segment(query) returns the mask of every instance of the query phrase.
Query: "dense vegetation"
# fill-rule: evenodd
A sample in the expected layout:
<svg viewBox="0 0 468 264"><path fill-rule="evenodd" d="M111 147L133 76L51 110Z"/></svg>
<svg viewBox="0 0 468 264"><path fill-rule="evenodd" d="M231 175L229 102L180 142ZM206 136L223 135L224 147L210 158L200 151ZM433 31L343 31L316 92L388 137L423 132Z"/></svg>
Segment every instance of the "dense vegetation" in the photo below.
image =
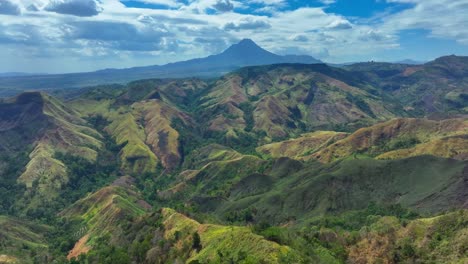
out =
<svg viewBox="0 0 468 264"><path fill-rule="evenodd" d="M0 224L0 262L39 263L461 263L468 261L468 248L466 199L468 175L468 121L461 115L466 110L464 81L452 75L452 90L444 88L437 91L430 105L421 105L417 93L426 82L418 78L434 77L434 69L455 58L446 58L409 71L401 65L359 64L340 69L322 65L277 65L245 68L214 80L185 79L136 81L125 85L92 87L72 92L60 91L61 100L42 93L28 93L0 102L0 128ZM399 81L411 88L399 90L393 85ZM426 118L437 112L445 115L436 119Z"/></svg>

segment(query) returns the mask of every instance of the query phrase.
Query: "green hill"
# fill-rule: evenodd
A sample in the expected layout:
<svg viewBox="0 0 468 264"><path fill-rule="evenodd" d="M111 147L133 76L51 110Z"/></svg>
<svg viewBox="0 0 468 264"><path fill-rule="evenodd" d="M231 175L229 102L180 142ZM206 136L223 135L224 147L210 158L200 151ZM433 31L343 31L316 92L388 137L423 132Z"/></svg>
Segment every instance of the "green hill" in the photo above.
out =
<svg viewBox="0 0 468 264"><path fill-rule="evenodd" d="M215 79L156 79L136 81L123 85L106 85L56 93L60 98L38 92L27 92L0 102L0 262L39 263L372 263L463 263L466 259L466 222L468 167L468 124L465 114L466 60L462 57L447 57L422 65L363 63L336 68L322 64L311 65L287 64L243 68Z"/></svg>

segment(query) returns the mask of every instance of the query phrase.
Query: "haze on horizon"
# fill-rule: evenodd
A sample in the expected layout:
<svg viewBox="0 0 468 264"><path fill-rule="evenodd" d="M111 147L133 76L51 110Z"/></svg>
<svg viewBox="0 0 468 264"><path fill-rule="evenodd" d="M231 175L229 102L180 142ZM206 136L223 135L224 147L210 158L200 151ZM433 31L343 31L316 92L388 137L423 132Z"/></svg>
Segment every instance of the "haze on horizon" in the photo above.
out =
<svg viewBox="0 0 468 264"><path fill-rule="evenodd" d="M326 62L338 63L356 61L397 61L407 59L425 61L449 54L468 55L468 0L359 0L355 1L343 0L296 0L292 1L276 0L99 0L0 0L0 72L44 72L51 73L91 71L101 69L161 64L201 57L222 52L226 48L244 38L250 38L267 50L282 55L288 54L309 55Z"/></svg>

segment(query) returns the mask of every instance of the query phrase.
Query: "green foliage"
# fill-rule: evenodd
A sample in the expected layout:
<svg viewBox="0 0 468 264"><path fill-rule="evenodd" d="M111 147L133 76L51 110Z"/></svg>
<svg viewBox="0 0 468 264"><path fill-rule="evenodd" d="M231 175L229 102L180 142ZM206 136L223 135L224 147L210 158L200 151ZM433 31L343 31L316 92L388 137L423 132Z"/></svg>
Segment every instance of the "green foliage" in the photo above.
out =
<svg viewBox="0 0 468 264"><path fill-rule="evenodd" d="M60 199L63 204L69 204L86 195L87 193L95 191L116 179L119 174L119 164L118 159L115 153L108 150L107 149L119 149L109 138L106 142L106 149L101 151L98 156L98 160L96 163L92 163L85 159L68 154L58 153L56 154L56 158L67 164L67 173L69 177L69 182L61 192Z"/></svg>
<svg viewBox="0 0 468 264"><path fill-rule="evenodd" d="M281 244L288 244L288 242L285 237L285 233L288 232L279 227L275 226L271 226L268 222L263 221L259 223L254 225L253 226L252 230L256 233L263 236L264 237L268 240Z"/></svg>
<svg viewBox="0 0 468 264"><path fill-rule="evenodd" d="M51 220L50 224L54 227L51 232L47 233L47 239L49 243L51 250L55 255L66 255L73 247L75 243L83 234L86 230L81 223L77 220L71 220L63 218L58 218Z"/></svg>
<svg viewBox="0 0 468 264"><path fill-rule="evenodd" d="M253 222L256 211L254 208L247 208L239 211L230 211L226 213L225 214L224 218L230 223L239 223L244 224Z"/></svg>
<svg viewBox="0 0 468 264"><path fill-rule="evenodd" d="M145 239L143 241L137 242L139 241L134 241L130 249L130 255L134 257L138 263L143 263L145 259L147 251L151 248L151 240L152 236L151 235L147 235Z"/></svg>
<svg viewBox="0 0 468 264"><path fill-rule="evenodd" d="M194 232L192 236L193 244L192 243L192 248L197 251L199 251L203 248L202 247L200 236L198 233L199 232Z"/></svg>
<svg viewBox="0 0 468 264"><path fill-rule="evenodd" d="M17 179L21 174L28 161L28 153L25 151L16 154L8 155L4 154L0 154L0 166L4 166L3 167L0 172L1 176L0 185L0 214L5 214L16 215L15 203L19 198L26 190L24 184L18 184Z"/></svg>
<svg viewBox="0 0 468 264"><path fill-rule="evenodd" d="M466 214L449 213L439 217L422 219L408 207L430 215L461 205L466 162L425 156L408 159L376 160L369 157L384 151L413 148L440 131L429 130L428 125L397 135L371 132L342 148L344 154L326 164L313 161L301 162L303 156L318 153L308 148L301 156L278 159L270 157L266 160L258 157L254 147L267 142L290 138L317 126L318 120L328 120L321 125L348 131L385 119L406 115L397 99L384 87L380 88L374 81L400 75L404 68L382 65L361 67L374 68L369 81L360 80L366 74L331 68L325 65L277 65L244 69L225 78L230 81L239 78L232 88L227 81L219 88L216 82L190 86L189 80L147 80L130 83L126 86L90 88L81 95L72 95L96 108L81 112L91 116L85 122L76 114L57 101L49 98L47 111L67 133L76 132L80 137L64 138L73 148L85 141L86 155L77 156L58 144L47 149L53 158L66 169L66 184L60 186L57 198L47 202L45 206L29 206L31 197L47 198L47 192L34 193L45 186L43 180L32 180L30 191L16 181L26 165L30 151L21 144L27 141L16 131L1 135L0 144L9 150L0 154L0 214L21 215L32 220L32 224L2 225L0 240L1 253L15 248L12 252L23 250L29 254L27 259L40 260L44 255L37 252L46 248L56 262L65 263L64 257L82 235L89 234L91 251L70 263L141 263L145 262L234 263L346 263L352 252L367 254L382 251L394 262L462 262L467 258ZM181 114L167 123L178 132L183 165L171 171L163 169L147 139L146 116L135 110L140 103L155 99ZM439 107L461 108L466 101L466 94L444 92L446 103L439 100L441 95L435 93L435 110ZM43 120L34 117L29 126L20 128L32 147L42 135L35 134ZM137 176L128 185L103 188L124 172ZM171 206L185 215L175 213L162 217L154 208ZM423 103L411 98L400 101L406 105L416 107L415 113L422 113ZM353 111L340 113L342 105L359 109L368 116L363 119ZM210 129L214 117L233 123ZM49 224L43 241L41 228L34 226L39 222ZM10 124L10 110L0 114ZM364 146L374 137L384 142ZM421 82L416 87L407 85L408 90L420 90ZM280 156L291 148L277 150ZM461 120L452 126L465 127ZM13 247L3 246L14 239ZM461 132L456 138L462 140L465 135ZM252 88L256 96L248 96ZM18 213L23 206L26 214ZM452 157L464 157L457 152ZM241 109L244 120L239 119Z"/></svg>
<svg viewBox="0 0 468 264"><path fill-rule="evenodd" d="M376 222L381 216L394 216L403 221L407 221L415 219L419 216L417 213L409 209L403 207L399 204L383 205L379 205L374 202L370 202L365 210L353 210L337 215L332 215L324 216L313 220L308 224L320 228L328 228L336 230L338 229L350 231L358 231L364 226L370 225Z"/></svg>
<svg viewBox="0 0 468 264"><path fill-rule="evenodd" d="M127 250L127 249L109 244L109 237L103 237L96 241L95 246L91 252L85 255L81 255L78 259L72 260L76 263L82 264L89 263L115 264L127 264L131 262L131 259Z"/></svg>
<svg viewBox="0 0 468 264"><path fill-rule="evenodd" d="M244 119L246 123L246 126L244 130L247 132L251 132L255 124L254 125L254 120L253 115L254 107L252 103L248 102L244 102L240 104L239 103L239 108L243 111L244 115Z"/></svg>
<svg viewBox="0 0 468 264"><path fill-rule="evenodd" d="M362 111L371 117L376 118L376 116L368 104L363 98L356 96L355 96L350 93L349 92L346 96L346 99L350 102L354 104Z"/></svg>
<svg viewBox="0 0 468 264"><path fill-rule="evenodd" d="M414 137L403 137L393 141L389 142L384 148L385 151L389 151L393 150L410 148L416 146L416 145L421 143L421 142L418 138Z"/></svg>

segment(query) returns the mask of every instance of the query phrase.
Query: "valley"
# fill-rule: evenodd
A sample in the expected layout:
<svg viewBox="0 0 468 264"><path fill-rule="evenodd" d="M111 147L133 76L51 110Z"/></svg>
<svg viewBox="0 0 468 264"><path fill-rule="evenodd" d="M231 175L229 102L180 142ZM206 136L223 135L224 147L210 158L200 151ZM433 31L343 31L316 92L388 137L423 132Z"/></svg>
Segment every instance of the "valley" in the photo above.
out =
<svg viewBox="0 0 468 264"><path fill-rule="evenodd" d="M468 262L468 83L468 57L448 56L420 65L412 65L368 62L336 67L323 64L284 63L259 66L246 66L216 78L143 79L123 84L96 86L50 92L32 91L2 99L0 103L0 224L0 263L453 263Z"/></svg>

